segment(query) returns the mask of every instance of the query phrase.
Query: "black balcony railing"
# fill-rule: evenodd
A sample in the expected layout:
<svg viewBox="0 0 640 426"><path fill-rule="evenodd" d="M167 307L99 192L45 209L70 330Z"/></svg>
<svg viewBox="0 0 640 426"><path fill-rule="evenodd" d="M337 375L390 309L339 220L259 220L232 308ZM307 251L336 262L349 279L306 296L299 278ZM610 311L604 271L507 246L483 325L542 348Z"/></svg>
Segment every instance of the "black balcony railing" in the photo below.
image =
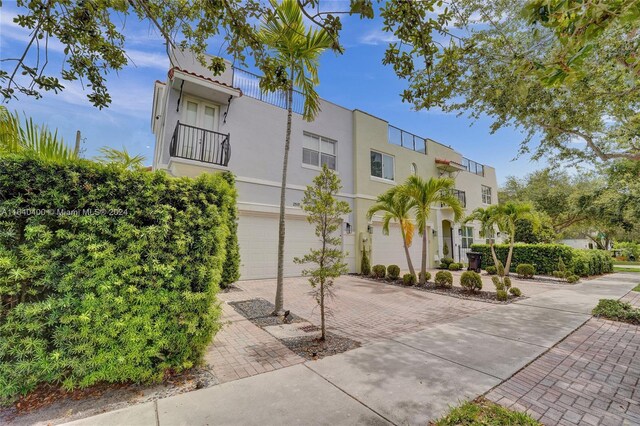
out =
<svg viewBox="0 0 640 426"><path fill-rule="evenodd" d="M270 92L262 91L259 84L261 76L239 68L233 67L233 86L241 89L243 95L251 97L283 109L287 109L287 95L285 91L278 91ZM293 90L292 111L298 114L303 114L304 106L304 94L297 90Z"/></svg>
<svg viewBox="0 0 640 426"><path fill-rule="evenodd" d="M184 124L178 121L173 134L170 147L170 156L176 157L204 162L223 166L227 166L230 158L231 146L230 148L229 134L224 134Z"/></svg>
<svg viewBox="0 0 640 426"><path fill-rule="evenodd" d="M473 173L480 176L484 176L484 165L463 157L462 160L462 164L463 168L467 170L468 172Z"/></svg>
<svg viewBox="0 0 640 426"><path fill-rule="evenodd" d="M462 207L466 209L466 195L465 191L457 190L458 189L453 189L449 192L453 195L458 198ZM441 203L441 207L448 207L443 203Z"/></svg>

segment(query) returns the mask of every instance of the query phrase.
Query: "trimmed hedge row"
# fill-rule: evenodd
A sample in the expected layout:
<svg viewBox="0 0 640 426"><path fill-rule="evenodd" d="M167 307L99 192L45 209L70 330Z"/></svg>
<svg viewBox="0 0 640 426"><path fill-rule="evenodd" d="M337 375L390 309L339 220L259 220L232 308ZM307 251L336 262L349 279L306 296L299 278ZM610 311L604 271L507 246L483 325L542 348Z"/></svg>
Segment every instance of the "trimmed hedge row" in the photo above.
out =
<svg viewBox="0 0 640 426"><path fill-rule="evenodd" d="M0 161L0 401L5 403L43 383L62 383L65 388L86 387L99 382L152 381L161 379L167 370L180 371L199 362L207 345L220 327L216 295L223 273L231 280L238 266L233 244L236 193L228 176L204 175L196 179L172 178L161 172L129 171L88 161L79 161L63 165L16 157L4 157Z"/></svg>
<svg viewBox="0 0 640 426"><path fill-rule="evenodd" d="M613 271L612 260L608 252L596 250L575 249L563 244L530 244L516 243L514 247L510 271L515 271L519 264L532 264L537 274L550 275L557 269L558 263L561 257L568 269L573 270L575 274L583 276L596 275ZM485 269L489 266L494 266L489 244L472 244L472 251L482 253L482 268ZM509 244L498 244L494 246L498 259L505 264L509 249Z"/></svg>

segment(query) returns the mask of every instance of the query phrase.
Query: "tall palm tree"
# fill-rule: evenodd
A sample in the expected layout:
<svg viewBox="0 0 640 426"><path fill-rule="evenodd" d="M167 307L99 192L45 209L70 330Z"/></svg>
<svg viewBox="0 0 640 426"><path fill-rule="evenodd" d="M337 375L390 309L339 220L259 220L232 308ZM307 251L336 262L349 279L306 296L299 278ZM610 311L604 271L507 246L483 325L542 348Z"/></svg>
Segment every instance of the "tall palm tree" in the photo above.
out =
<svg viewBox="0 0 640 426"><path fill-rule="evenodd" d="M534 210L531 204L509 201L497 207L497 222L500 228L508 234L510 239L510 245L505 267L505 276L508 276L515 242L516 222L520 219L529 219L532 223L534 229L538 227L539 223L538 216L534 214Z"/></svg>
<svg viewBox="0 0 640 426"><path fill-rule="evenodd" d="M38 125L33 122L32 118L25 117L23 121L18 113L9 113L6 107L0 105L0 155L5 154L20 154L34 156L38 158L55 161L68 161L77 158L77 153L71 148L64 144L63 140L57 135L57 131L52 132L44 125Z"/></svg>
<svg viewBox="0 0 640 426"><path fill-rule="evenodd" d="M377 197L376 203L368 211L367 216L369 220L378 212L383 212L383 234L389 235L389 225L392 220L399 223L402 236L403 245L409 270L411 274L415 275L415 271L411 259L409 251L414 230L414 225L410 217L412 202L411 198L401 191L399 187L395 187Z"/></svg>
<svg viewBox="0 0 640 426"><path fill-rule="evenodd" d="M265 19L259 32L260 41L265 45L272 56L272 72L265 73L265 77L260 81L261 89L269 91L285 91L287 98L287 117L280 199L277 271L277 282L274 315L280 315L284 312L283 305L283 276L285 233L285 196L292 121L294 87L298 88L304 96L303 118L308 121L312 121L320 109L319 97L314 88L319 84L318 72L319 58L322 53L333 45L332 37L323 29L307 28L303 20L303 15L297 0L284 0L279 4L274 0L270 0L275 12Z"/></svg>
<svg viewBox="0 0 640 426"><path fill-rule="evenodd" d="M480 223L480 237L489 239L489 243L494 265L498 265L497 255L496 255L494 246L495 240L491 238L499 221L500 215L499 207L496 205L492 205L485 209L483 208L477 208L468 216L462 221L465 223L472 221L476 221Z"/></svg>
<svg viewBox="0 0 640 426"><path fill-rule="evenodd" d="M413 175L409 177L400 190L405 194L411 198L412 211L414 211L419 233L422 237L423 242L422 251L422 259L420 279L421 284L426 283L427 245L427 222L429 218L431 210L431 206L435 203L440 203L451 208L453 211L455 221L459 221L463 213L463 209L459 200L453 193L455 182L452 178L432 178L425 180L418 176Z"/></svg>

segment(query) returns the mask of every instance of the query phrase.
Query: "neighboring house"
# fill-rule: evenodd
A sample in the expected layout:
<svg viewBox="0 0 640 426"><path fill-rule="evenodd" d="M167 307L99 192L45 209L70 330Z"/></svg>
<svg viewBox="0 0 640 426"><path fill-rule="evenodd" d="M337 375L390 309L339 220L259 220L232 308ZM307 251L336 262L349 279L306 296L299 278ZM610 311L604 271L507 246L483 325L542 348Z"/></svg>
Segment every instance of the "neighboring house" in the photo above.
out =
<svg viewBox="0 0 640 426"><path fill-rule="evenodd" d="M276 277L279 197L286 125L285 97L279 93L261 93L258 84L260 77L228 65L224 74L215 76L191 57L178 52L172 59L167 81L155 83L151 128L156 137L153 169L163 169L175 176L196 176L204 172L230 171L236 175L239 218L238 235L240 248L242 280ZM304 191L324 163L337 172L344 186L338 197L349 203L353 212L343 218L342 239L350 271L358 271L363 248L369 250L373 264L398 264L403 270L407 269L399 228L394 224L389 235L383 235L380 217L367 222L366 213L378 195L415 173L425 178L443 176L455 177L457 194L468 212L477 207L497 203L497 183L494 169L468 160L451 148L393 127L385 121L358 110L350 110L321 99L321 111L313 122L305 122L300 114L304 100L300 92L294 95L294 112L287 182L285 276L299 276L304 266L293 264L293 258L307 253L310 247L318 247L318 241L300 206ZM446 244L450 258L466 260L465 254L472 242L480 240L477 226L455 224L449 207L434 206L428 232L429 240L428 258L431 267L436 266ZM416 235L411 250L413 263L419 268L422 240Z"/></svg>
<svg viewBox="0 0 640 426"><path fill-rule="evenodd" d="M595 240L585 237L581 238L569 238L558 240L558 243L567 245L573 248L582 249L598 249L598 245L593 241ZM608 242L608 247L606 247L607 251L611 249L613 244Z"/></svg>

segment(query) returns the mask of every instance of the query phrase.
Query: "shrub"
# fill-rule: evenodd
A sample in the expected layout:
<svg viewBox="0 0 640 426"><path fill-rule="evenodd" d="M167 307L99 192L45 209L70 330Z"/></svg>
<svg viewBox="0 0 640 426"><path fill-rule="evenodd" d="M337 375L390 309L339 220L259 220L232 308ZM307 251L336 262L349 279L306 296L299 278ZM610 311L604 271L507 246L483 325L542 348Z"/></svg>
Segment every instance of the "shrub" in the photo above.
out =
<svg viewBox="0 0 640 426"><path fill-rule="evenodd" d="M230 233L227 239L226 246L226 259L223 266L220 287L225 288L237 281L240 277L240 255L237 232L237 209L235 205L233 205L230 211L228 223ZM235 187L235 176L231 173L224 173L220 175L233 187Z"/></svg>
<svg viewBox="0 0 640 426"><path fill-rule="evenodd" d="M521 290L519 288L515 287L511 287L509 290L509 293L516 297L520 297L522 294Z"/></svg>
<svg viewBox="0 0 640 426"><path fill-rule="evenodd" d="M371 268L369 258L366 249L362 251L361 268L361 274L365 276L367 276L371 275Z"/></svg>
<svg viewBox="0 0 640 426"><path fill-rule="evenodd" d="M482 289L482 280L480 274L473 271L464 271L461 276L460 283L462 287L469 291L478 291Z"/></svg>
<svg viewBox="0 0 640 426"><path fill-rule="evenodd" d="M450 264L454 263L454 259L453 258L445 257L440 259L441 264L447 265L444 267L447 268L448 268Z"/></svg>
<svg viewBox="0 0 640 426"><path fill-rule="evenodd" d="M571 268L574 274L579 276L598 275L613 272L613 262L609 252L600 250L574 249L574 257L571 264Z"/></svg>
<svg viewBox="0 0 640 426"><path fill-rule="evenodd" d="M486 272L490 275L495 275L497 274L497 270L495 266L487 266L486 268Z"/></svg>
<svg viewBox="0 0 640 426"><path fill-rule="evenodd" d="M499 301L507 301L508 299L508 293L504 290L498 290L496 293L496 299Z"/></svg>
<svg viewBox="0 0 640 426"><path fill-rule="evenodd" d="M509 289L512 285L510 277L509 278L508 276L503 278L503 283L505 287L505 288Z"/></svg>
<svg viewBox="0 0 640 426"><path fill-rule="evenodd" d="M570 275L566 277L567 281L567 282L573 284L573 283L577 283L579 280L579 276L575 275Z"/></svg>
<svg viewBox="0 0 640 426"><path fill-rule="evenodd" d="M524 278L533 278L533 277L535 273L535 268L530 264L521 263L523 264L519 264L516 268L516 272L519 277Z"/></svg>
<svg viewBox="0 0 640 426"><path fill-rule="evenodd" d="M440 263L438 267L440 269L448 269L448 265L444 263Z"/></svg>
<svg viewBox="0 0 640 426"><path fill-rule="evenodd" d="M592 315L606 318L611 320L622 321L637 325L640 325L640 308L634 308L631 304L617 300L607 299L601 299L596 307L592 312Z"/></svg>
<svg viewBox="0 0 640 426"><path fill-rule="evenodd" d="M404 285L411 286L416 284L417 280L415 275L413 274L408 273L403 275L403 281Z"/></svg>
<svg viewBox="0 0 640 426"><path fill-rule="evenodd" d="M427 271L426 273L425 271L425 281L429 281L431 278L431 273ZM422 277L422 272L421 273L420 271L419 276Z"/></svg>
<svg viewBox="0 0 640 426"><path fill-rule="evenodd" d="M374 265L372 269L373 273L374 278L385 278L386 274L387 271L385 266L383 265L377 264L379 265Z"/></svg>
<svg viewBox="0 0 640 426"><path fill-rule="evenodd" d="M400 273L400 269L398 265L389 265L387 268L388 277L394 280L398 278Z"/></svg>
<svg viewBox="0 0 640 426"><path fill-rule="evenodd" d="M461 268L461 264L459 263L450 263L448 269L451 271L459 271Z"/></svg>
<svg viewBox="0 0 640 426"><path fill-rule="evenodd" d="M453 284L453 275L448 271L440 271L436 273L434 281L437 288L438 287L451 288Z"/></svg>
<svg viewBox="0 0 640 426"><path fill-rule="evenodd" d="M504 284L498 276L492 276L492 281L497 291L498 290L504 290L505 288Z"/></svg>
<svg viewBox="0 0 640 426"><path fill-rule="evenodd" d="M236 268L237 256L226 257L237 195L227 179L221 175L204 174L196 179L172 178L161 172L133 171L86 161L58 164L16 157L4 157L0 162L0 267L0 291L3 309L0 315L0 400L7 401L44 383L62 383L65 388L86 387L99 382L147 382L161 379L167 370L179 371L197 364L220 325L216 295L225 267ZM11 213L31 209L39 214ZM23 271L22 275L10 274L9 271Z"/></svg>
<svg viewBox="0 0 640 426"><path fill-rule="evenodd" d="M512 272L521 263L531 264L535 266L536 273L546 275L550 275L553 271L557 269L558 258L562 257L566 264L570 264L574 251L571 247L560 244L530 244L516 243L514 246L511 268ZM483 244L473 244L471 248L474 252L478 252L482 253L482 268L486 270L487 266L493 265L493 261L489 245ZM509 249L509 244L494 244L497 258L505 263Z"/></svg>

